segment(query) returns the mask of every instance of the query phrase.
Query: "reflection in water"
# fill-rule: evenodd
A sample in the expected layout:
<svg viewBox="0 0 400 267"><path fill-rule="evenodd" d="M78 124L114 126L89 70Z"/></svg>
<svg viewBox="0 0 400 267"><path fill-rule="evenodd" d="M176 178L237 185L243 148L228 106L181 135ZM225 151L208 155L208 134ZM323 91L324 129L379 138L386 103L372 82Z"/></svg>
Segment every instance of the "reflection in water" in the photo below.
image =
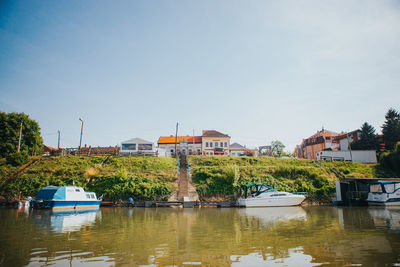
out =
<svg viewBox="0 0 400 267"><path fill-rule="evenodd" d="M103 208L100 212L69 214L51 214L44 212L26 214L6 209L0 210L0 265L9 266L33 266L51 264L63 265L130 266L144 265L167 266L194 266L198 265L219 266L259 266L267 264L275 264L291 266L308 266L324 264L333 265L343 265L360 264L380 266L386 264L398 263L400 252L400 235L392 228L399 223L397 210L361 208L307 207L280 208L206 209L177 209L169 208L155 209L133 208ZM390 225L386 222L389 217Z"/></svg>
<svg viewBox="0 0 400 267"><path fill-rule="evenodd" d="M374 223L374 226L387 228L394 231L399 231L400 233L400 207L392 206L394 207L371 207L368 209L369 213L373 219Z"/></svg>
<svg viewBox="0 0 400 267"><path fill-rule="evenodd" d="M239 214L243 215L247 217L254 217L260 219L263 223L268 224L273 224L278 222L282 222L295 219L306 219L306 212L303 208L298 206L299 207L273 207L265 208L261 207L249 208L244 208L239 210Z"/></svg>
<svg viewBox="0 0 400 267"><path fill-rule="evenodd" d="M64 233L69 232L78 231L84 226L89 226L95 223L96 219L101 217L100 209L96 210L76 211L60 211L38 210L33 210L32 213L33 221L39 228L49 230L60 233Z"/></svg>

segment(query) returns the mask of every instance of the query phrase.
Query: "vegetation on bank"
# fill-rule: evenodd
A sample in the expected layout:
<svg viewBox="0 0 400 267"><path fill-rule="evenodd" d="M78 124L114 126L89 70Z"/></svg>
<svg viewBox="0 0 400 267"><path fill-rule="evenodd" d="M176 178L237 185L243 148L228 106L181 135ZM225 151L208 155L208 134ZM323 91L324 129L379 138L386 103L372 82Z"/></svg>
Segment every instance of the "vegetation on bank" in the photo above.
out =
<svg viewBox="0 0 400 267"><path fill-rule="evenodd" d="M37 161L32 157L27 164L17 167L9 164L6 159L0 159L0 195L9 199L19 198L20 192L22 196L35 196L40 188L50 185L70 185L74 183L98 194L103 195L105 200L117 200L132 197L136 200L167 200L176 189L177 175L177 160L172 158L142 157L110 157L106 162L106 157L89 157L67 156L65 157L43 157ZM335 180L344 177L399 177L396 173L377 164L365 164L345 162L317 162L301 159L284 159L269 157L254 158L248 157L222 157L190 156L189 160L193 183L201 199L205 200L216 199L234 199L241 184L260 182L266 183L278 190L293 192L306 192L314 199L329 199L335 188Z"/></svg>
<svg viewBox="0 0 400 267"><path fill-rule="evenodd" d="M234 198L238 192L240 185L244 184L261 182L269 185L278 190L293 192L307 192L311 198L321 200L330 199L331 195L335 190L335 181L344 177L372 178L377 177L397 177L396 173L382 167L377 164L366 164L346 162L321 162L317 163L309 160L301 159L284 159L269 157L254 158L246 157L237 158L235 157L191 157L190 161L192 168L192 179L201 199L214 198Z"/></svg>
<svg viewBox="0 0 400 267"><path fill-rule="evenodd" d="M126 199L130 197L139 200L166 200L175 189L174 181L176 180L177 166L176 159L170 158L138 157L111 157L105 163L106 157L89 157L67 156L65 157L42 157L39 161L35 162L25 169L22 167L15 167L7 163L4 159L0 160L0 195L10 199L18 198L20 191L22 196L34 196L42 187L50 185L70 185L74 184L83 187L87 190L96 192L99 196L103 195L105 199L111 200Z"/></svg>
<svg viewBox="0 0 400 267"><path fill-rule="evenodd" d="M380 162L383 167L390 169L399 174L400 174L400 142L397 142L393 151L391 152L386 152L380 155Z"/></svg>

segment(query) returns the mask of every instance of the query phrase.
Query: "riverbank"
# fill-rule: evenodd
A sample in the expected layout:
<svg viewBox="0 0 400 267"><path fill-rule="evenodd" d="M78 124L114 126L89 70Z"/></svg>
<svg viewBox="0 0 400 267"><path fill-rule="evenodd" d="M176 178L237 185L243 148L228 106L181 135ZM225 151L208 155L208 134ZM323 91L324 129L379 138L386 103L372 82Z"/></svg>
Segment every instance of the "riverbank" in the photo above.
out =
<svg viewBox="0 0 400 267"><path fill-rule="evenodd" d="M173 158L143 157L89 157L68 156L64 157L46 157L32 160L26 167L13 167L0 160L0 194L4 199L13 200L30 196L35 196L39 189L48 185L69 185L74 183L98 194L111 201L126 200L131 197L138 201L165 201L177 190L177 160ZM234 201L240 184L259 182L268 184L278 190L293 192L306 192L309 196L310 201L325 203L330 201L335 187L335 181L344 177L358 177L362 178L385 177L396 177L394 173L375 164L370 165L357 163L343 162L321 162L317 163L309 160L297 159L234 157L219 157L189 156L191 178L192 182L198 193L201 201Z"/></svg>

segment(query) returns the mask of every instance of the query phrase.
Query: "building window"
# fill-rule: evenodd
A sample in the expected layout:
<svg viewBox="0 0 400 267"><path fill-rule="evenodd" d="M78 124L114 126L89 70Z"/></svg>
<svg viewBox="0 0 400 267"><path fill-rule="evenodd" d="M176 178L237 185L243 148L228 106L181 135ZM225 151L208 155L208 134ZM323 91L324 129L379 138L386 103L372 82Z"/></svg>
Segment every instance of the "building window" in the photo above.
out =
<svg viewBox="0 0 400 267"><path fill-rule="evenodd" d="M218 142L215 142L215 147L218 147Z"/></svg>
<svg viewBox="0 0 400 267"><path fill-rule="evenodd" d="M213 147L213 143L211 141L210 143L210 147Z"/></svg>
<svg viewBox="0 0 400 267"><path fill-rule="evenodd" d="M138 150L152 150L152 144L139 144L138 146Z"/></svg>
<svg viewBox="0 0 400 267"><path fill-rule="evenodd" d="M206 147L210 146L209 145L207 141L205 144L206 144Z"/></svg>
<svg viewBox="0 0 400 267"><path fill-rule="evenodd" d="M232 156L235 156L235 152L232 152Z"/></svg>
<svg viewBox="0 0 400 267"><path fill-rule="evenodd" d="M225 141L224 146L227 147L227 142L226 143Z"/></svg>
<svg viewBox="0 0 400 267"><path fill-rule="evenodd" d="M136 144L122 144L122 150L136 150Z"/></svg>
<svg viewBox="0 0 400 267"><path fill-rule="evenodd" d="M223 142L220 142L220 147L223 147Z"/></svg>

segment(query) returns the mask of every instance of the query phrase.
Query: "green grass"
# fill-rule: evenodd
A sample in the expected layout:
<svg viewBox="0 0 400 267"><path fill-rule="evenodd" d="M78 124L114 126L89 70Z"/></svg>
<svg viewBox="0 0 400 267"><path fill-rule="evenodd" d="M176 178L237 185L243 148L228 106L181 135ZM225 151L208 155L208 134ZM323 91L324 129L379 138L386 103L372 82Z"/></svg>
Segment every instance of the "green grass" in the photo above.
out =
<svg viewBox="0 0 400 267"><path fill-rule="evenodd" d="M106 199L125 199L131 196L138 200L157 199L167 199L174 189L174 181L176 180L177 166L176 160L171 158L139 157L111 157L105 165L100 165L106 157L89 157L67 156L65 157L53 157L43 158L7 182L1 189L0 194L8 198L14 198L18 196L20 191L25 196L34 196L40 188L49 185L74 185L82 186L87 190L95 191L99 195L103 194ZM18 169L9 165L4 162L0 162L0 182L6 181Z"/></svg>
<svg viewBox="0 0 400 267"><path fill-rule="evenodd" d="M335 181L344 177L369 178L380 177L396 177L395 173L376 164L372 164L368 165L359 163L343 162L321 162L320 165L312 161L303 159L284 159L268 157L257 158L243 157L239 158L233 157L210 157L196 156L190 158L192 178L201 199L206 199L216 197L227 199L234 199L240 185L245 184L259 182L268 184L278 190L293 192L307 192L311 198L322 200L330 198L335 189Z"/></svg>
<svg viewBox="0 0 400 267"><path fill-rule="evenodd" d="M177 160L172 158L142 157L111 157L106 164L100 166L106 157L89 157L67 156L65 157L53 157L43 158L17 175L12 179L8 179L19 169L6 163L5 159L0 159L0 184L6 182L0 189L0 195L10 199L18 197L20 193L24 196L35 196L40 188L50 185L71 185L74 181L75 185L83 186L87 190L93 191L109 200L126 199L131 196L136 200L166 200L176 190ZM365 164L345 162L322 162L318 164L310 160L298 159L282 159L267 157L258 158L240 157L219 157L189 156L190 166L193 182L201 199L234 199L241 184L260 182L268 184L278 190L293 192L306 192L315 199L329 199L334 190L335 181L343 177L371 178L376 177L398 177L395 173L376 164Z"/></svg>

